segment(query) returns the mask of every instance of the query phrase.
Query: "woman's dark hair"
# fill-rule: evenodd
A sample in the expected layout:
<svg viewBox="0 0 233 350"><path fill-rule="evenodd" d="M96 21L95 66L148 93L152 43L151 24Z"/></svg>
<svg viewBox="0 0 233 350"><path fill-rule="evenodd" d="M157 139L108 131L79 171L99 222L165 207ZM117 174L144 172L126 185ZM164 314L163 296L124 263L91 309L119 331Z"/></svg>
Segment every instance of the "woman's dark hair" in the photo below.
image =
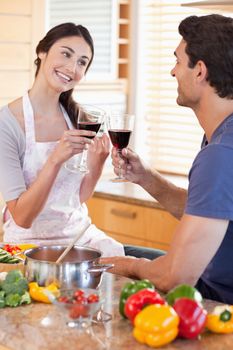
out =
<svg viewBox="0 0 233 350"><path fill-rule="evenodd" d="M179 32L186 43L186 52L189 58L189 67L193 68L199 60L202 60L205 64L208 70L208 75L207 79L211 87L214 87L219 97L224 98L233 99L233 18L215 14L202 16L192 16L188 17L181 22L179 26Z"/></svg>
<svg viewBox="0 0 233 350"><path fill-rule="evenodd" d="M51 28L45 36L39 43L36 48L36 52L37 56L42 52L47 53L53 44L58 40L65 37L76 36L83 38L89 46L92 52L92 56L90 61L86 69L86 73L92 62L94 55L94 47L93 40L88 30L84 26L80 25L76 25L73 23L64 23ZM61 93L59 100L67 112L72 123L74 127L77 127L77 116L78 104L74 100L72 96L73 90L72 89L65 92ZM41 65L41 60L38 56L34 62L36 66L36 70L35 77L38 73Z"/></svg>

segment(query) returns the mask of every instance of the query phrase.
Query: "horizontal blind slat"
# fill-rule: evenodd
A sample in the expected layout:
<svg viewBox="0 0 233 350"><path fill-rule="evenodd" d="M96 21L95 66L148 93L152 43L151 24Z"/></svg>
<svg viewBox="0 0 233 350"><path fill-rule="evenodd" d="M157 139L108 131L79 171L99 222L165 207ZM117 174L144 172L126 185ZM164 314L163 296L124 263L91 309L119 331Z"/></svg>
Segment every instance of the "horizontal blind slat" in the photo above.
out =
<svg viewBox="0 0 233 350"><path fill-rule="evenodd" d="M72 22L76 24L81 24L87 28L93 38L95 50L95 57L88 73L88 77L91 74L111 74L112 66L112 42L112 20L112 5L110 0L84 0L86 1L79 0L49 0L49 26L50 28L65 22Z"/></svg>
<svg viewBox="0 0 233 350"><path fill-rule="evenodd" d="M171 77L170 72L175 64L175 57L173 53L180 40L178 32L178 26L181 20L189 15L203 13L203 11L179 6L181 1L149 0L141 2L140 16L142 36L140 52L142 53L139 58L141 70L140 74L142 87L142 94L141 98L144 112L144 131L145 143L150 164L154 165L159 171L174 172L181 174L187 174L195 156L200 151L200 145L203 135L203 131L200 127L192 110L176 105L177 91L177 83L175 78ZM181 3L189 2L185 0Z"/></svg>

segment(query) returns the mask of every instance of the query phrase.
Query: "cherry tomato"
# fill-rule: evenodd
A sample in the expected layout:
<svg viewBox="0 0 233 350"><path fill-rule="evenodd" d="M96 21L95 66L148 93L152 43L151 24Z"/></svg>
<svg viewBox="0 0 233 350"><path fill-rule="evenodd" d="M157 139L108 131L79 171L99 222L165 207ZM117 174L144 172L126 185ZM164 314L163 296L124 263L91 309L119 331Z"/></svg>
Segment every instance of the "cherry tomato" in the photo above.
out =
<svg viewBox="0 0 233 350"><path fill-rule="evenodd" d="M74 296L75 298L80 296L84 296L84 291L80 289L78 289L74 292Z"/></svg>
<svg viewBox="0 0 233 350"><path fill-rule="evenodd" d="M99 301L99 296L96 294L90 294L87 298L87 302L90 303L94 303Z"/></svg>
<svg viewBox="0 0 233 350"><path fill-rule="evenodd" d="M80 317L88 317L88 305L80 304L74 304L70 310L69 314L70 318L74 319Z"/></svg>
<svg viewBox="0 0 233 350"><path fill-rule="evenodd" d="M69 298L66 296L60 296L58 299L58 301L64 303L68 303L69 302Z"/></svg>

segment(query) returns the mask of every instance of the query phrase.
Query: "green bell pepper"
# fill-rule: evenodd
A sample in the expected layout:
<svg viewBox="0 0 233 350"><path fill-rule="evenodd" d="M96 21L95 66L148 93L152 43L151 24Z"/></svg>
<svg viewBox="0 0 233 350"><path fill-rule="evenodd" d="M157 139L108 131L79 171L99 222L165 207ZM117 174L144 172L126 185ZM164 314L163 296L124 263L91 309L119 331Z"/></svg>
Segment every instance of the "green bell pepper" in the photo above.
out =
<svg viewBox="0 0 233 350"><path fill-rule="evenodd" d="M119 305L119 311L121 315L125 318L126 318L124 311L125 304L128 297L134 294L140 290L147 288L154 290L155 288L153 284L148 280L144 279L144 280L133 281L126 283L123 287L121 291Z"/></svg>
<svg viewBox="0 0 233 350"><path fill-rule="evenodd" d="M177 299L185 297L186 298L192 299L200 303L202 302L202 296L198 290L190 285L183 284L174 288L170 291L168 293L165 298L168 304L172 306L174 306L173 305Z"/></svg>

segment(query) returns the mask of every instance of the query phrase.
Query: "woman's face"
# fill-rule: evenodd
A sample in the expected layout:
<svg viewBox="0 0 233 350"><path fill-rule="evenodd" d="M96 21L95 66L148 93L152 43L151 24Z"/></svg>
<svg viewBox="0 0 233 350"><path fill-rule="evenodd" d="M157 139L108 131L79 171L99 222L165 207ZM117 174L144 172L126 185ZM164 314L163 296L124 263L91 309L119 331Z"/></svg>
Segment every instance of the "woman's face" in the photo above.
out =
<svg viewBox="0 0 233 350"><path fill-rule="evenodd" d="M65 37L60 39L53 44L47 53L43 52L39 53L39 57L41 60L41 65L39 70L38 77L42 75L50 88L54 89L56 92L61 93L69 90L73 88L84 76L89 63L92 57L92 53L90 48L86 41L82 37L74 36L69 37Z"/></svg>

